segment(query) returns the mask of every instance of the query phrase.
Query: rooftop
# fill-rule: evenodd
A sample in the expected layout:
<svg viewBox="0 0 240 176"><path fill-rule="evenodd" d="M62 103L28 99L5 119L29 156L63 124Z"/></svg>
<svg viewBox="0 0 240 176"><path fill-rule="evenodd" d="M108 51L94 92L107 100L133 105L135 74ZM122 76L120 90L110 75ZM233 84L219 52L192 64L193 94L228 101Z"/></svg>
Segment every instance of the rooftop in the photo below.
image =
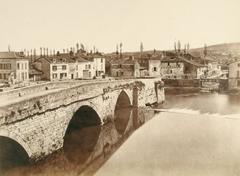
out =
<svg viewBox="0 0 240 176"><path fill-rule="evenodd" d="M8 52L0 52L0 59L23 59L24 57L23 53L10 51L11 52L6 51Z"/></svg>

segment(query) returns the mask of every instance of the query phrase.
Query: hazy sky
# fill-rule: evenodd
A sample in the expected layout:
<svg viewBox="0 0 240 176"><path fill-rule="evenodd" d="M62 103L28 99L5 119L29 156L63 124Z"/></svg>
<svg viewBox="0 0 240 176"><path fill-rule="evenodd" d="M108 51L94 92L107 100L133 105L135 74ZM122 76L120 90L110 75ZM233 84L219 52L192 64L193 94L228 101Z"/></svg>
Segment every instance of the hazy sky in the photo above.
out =
<svg viewBox="0 0 240 176"><path fill-rule="evenodd" d="M100 50L106 52L115 50L116 44L122 42L124 51L129 51L138 50L141 40L144 45L144 49L168 49L173 47L174 40L180 40L183 42L189 42L191 47L196 47L203 46L204 43L211 44L231 42L240 42L240 0L0 0L0 50L7 50L9 43L11 48L16 50L36 48L43 47L54 48L62 51L63 48L74 46L77 42L82 43L91 48L95 45Z"/></svg>

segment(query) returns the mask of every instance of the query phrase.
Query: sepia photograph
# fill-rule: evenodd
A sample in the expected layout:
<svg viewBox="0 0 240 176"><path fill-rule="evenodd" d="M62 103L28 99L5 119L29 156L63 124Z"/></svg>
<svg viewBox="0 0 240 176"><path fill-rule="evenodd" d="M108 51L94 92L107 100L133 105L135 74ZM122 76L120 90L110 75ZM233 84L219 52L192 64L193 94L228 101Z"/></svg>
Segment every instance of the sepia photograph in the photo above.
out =
<svg viewBox="0 0 240 176"><path fill-rule="evenodd" d="M0 167L0 176L240 176L240 171L240 0L94 0L0 0Z"/></svg>

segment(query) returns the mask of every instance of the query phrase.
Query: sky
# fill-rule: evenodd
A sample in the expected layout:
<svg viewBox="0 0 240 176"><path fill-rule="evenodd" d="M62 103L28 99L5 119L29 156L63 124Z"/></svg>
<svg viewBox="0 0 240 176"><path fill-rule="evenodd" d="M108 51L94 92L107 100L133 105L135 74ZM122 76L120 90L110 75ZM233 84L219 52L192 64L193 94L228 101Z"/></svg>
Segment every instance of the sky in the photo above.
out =
<svg viewBox="0 0 240 176"><path fill-rule="evenodd" d="M143 42L144 50L151 50L155 48L161 50L172 49L174 45L174 41L180 40L182 44L190 42L190 48L201 47L206 43L208 45L221 43L240 42L240 0L0 0L0 51L7 51L10 44L11 50L18 50L29 49L44 47L61 51L64 49L76 46L76 43L82 43L90 50L95 46L99 51L106 52L111 52L115 51L116 45L123 42L123 51L138 51L140 47L140 42Z"/></svg>

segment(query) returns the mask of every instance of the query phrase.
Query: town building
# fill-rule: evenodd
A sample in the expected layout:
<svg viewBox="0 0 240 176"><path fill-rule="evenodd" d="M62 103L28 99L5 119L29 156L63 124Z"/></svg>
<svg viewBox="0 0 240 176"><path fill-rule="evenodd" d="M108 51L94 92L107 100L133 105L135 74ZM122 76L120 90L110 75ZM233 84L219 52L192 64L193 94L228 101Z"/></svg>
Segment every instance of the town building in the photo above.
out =
<svg viewBox="0 0 240 176"><path fill-rule="evenodd" d="M181 57L177 56L179 57L166 57L161 60L161 74L164 79L199 79L204 76L205 70L206 70L206 66L203 65L196 62L192 60L189 60L185 58Z"/></svg>
<svg viewBox="0 0 240 176"><path fill-rule="evenodd" d="M229 65L229 89L240 89L240 61L236 61L231 63Z"/></svg>
<svg viewBox="0 0 240 176"><path fill-rule="evenodd" d="M140 76L143 77L157 77L161 76L161 56L153 56L147 55L149 56L141 56L140 58L136 58L140 65Z"/></svg>
<svg viewBox="0 0 240 176"><path fill-rule="evenodd" d="M95 72L96 74L95 70L94 63L93 61L90 61L79 56L76 59L76 64L75 62L76 68L75 72L76 74L75 78L78 79L93 79L95 76Z"/></svg>
<svg viewBox="0 0 240 176"><path fill-rule="evenodd" d="M95 70L95 76L97 77L101 77L105 75L105 63L106 65L105 57L100 54L94 54L92 55L91 55L87 58L88 60L93 62L93 67Z"/></svg>
<svg viewBox="0 0 240 176"><path fill-rule="evenodd" d="M151 57L148 61L148 68L149 76L152 77L157 77L161 76L161 61L160 59L162 58L155 57Z"/></svg>
<svg viewBox="0 0 240 176"><path fill-rule="evenodd" d="M37 59L34 63L34 67L43 72L42 77L43 80L48 80L52 81L57 80L78 79L93 79L95 76L96 70L95 72L94 62L83 58L80 56L72 56L68 54L61 54L56 56L48 57L41 57Z"/></svg>
<svg viewBox="0 0 240 176"><path fill-rule="evenodd" d="M129 78L133 78L140 77L140 66L138 62L131 55L131 57L115 59L112 60L110 64L110 76L114 77Z"/></svg>
<svg viewBox="0 0 240 176"><path fill-rule="evenodd" d="M7 82L11 84L26 82L30 81L29 80L29 63L28 59L23 55L25 54L18 52L14 52L10 51L8 52L0 52L0 81L3 82Z"/></svg>

